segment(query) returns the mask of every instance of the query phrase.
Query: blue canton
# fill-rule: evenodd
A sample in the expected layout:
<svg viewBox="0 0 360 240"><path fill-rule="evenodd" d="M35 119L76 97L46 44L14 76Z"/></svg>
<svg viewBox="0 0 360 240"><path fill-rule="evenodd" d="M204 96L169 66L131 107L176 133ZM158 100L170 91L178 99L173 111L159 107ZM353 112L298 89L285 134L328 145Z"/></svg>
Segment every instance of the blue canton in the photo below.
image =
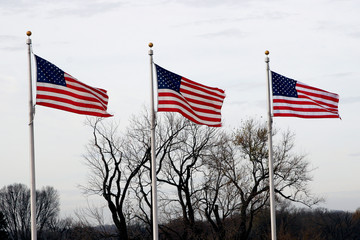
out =
<svg viewBox="0 0 360 240"><path fill-rule="evenodd" d="M37 67L37 81L40 82L49 83L59 85L66 86L65 78L64 77L64 73L61 69L49 62L35 55Z"/></svg>
<svg viewBox="0 0 360 240"><path fill-rule="evenodd" d="M296 81L292 79L288 78L274 72L271 72L272 76L272 84L273 96L280 96L293 97L297 98L298 96L296 89Z"/></svg>
<svg viewBox="0 0 360 240"><path fill-rule="evenodd" d="M183 78L181 76L171 72L155 64L157 73L158 85L158 89L170 89L180 93L181 78Z"/></svg>

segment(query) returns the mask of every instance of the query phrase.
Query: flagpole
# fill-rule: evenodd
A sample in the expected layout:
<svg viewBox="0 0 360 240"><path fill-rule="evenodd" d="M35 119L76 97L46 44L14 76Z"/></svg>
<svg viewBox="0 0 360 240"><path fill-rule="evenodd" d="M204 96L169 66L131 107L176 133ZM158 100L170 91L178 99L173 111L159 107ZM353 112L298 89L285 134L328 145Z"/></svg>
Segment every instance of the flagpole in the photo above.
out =
<svg viewBox="0 0 360 240"><path fill-rule="evenodd" d="M151 89L151 168L152 190L152 210L153 240L158 240L158 219L157 198L157 188L156 167L155 142L155 120L154 99L154 93L153 72L153 49L152 51L153 44L149 42L148 46L150 47L149 53L150 59L150 67Z"/></svg>
<svg viewBox="0 0 360 240"><path fill-rule="evenodd" d="M28 37L27 42L28 48L29 70L29 120L30 142L30 169L31 187L30 191L31 199L31 239L33 240L37 240L36 221L36 196L35 173L35 162L34 139L34 110L32 92L32 79L31 56L31 46L32 42L30 37L32 33L30 32L32 31L27 31L27 33L26 33Z"/></svg>
<svg viewBox="0 0 360 240"><path fill-rule="evenodd" d="M270 202L271 228L271 232L272 240L276 240L276 224L275 203L274 183L273 162L273 156L272 135L272 124L271 103L271 95L270 76L269 59L268 54L269 56L269 51L265 51L266 56L265 60L266 64L267 79L268 95L268 134L269 156L269 172Z"/></svg>

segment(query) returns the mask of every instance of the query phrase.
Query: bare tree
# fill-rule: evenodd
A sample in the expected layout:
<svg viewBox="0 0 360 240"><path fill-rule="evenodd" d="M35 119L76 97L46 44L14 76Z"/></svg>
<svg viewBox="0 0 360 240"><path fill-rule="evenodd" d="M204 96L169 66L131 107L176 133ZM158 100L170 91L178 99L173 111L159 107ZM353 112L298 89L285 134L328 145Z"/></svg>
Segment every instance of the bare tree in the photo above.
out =
<svg viewBox="0 0 360 240"><path fill-rule="evenodd" d="M4 187L0 191L0 211L3 212L7 225L7 231L11 239L30 239L30 190L23 184L14 184ZM39 232L39 237L41 237L42 231L49 226L47 224L57 218L59 211L59 196L56 190L51 187L46 187L41 190L36 192L37 196L36 202L37 214L36 212L37 228Z"/></svg>
<svg viewBox="0 0 360 240"><path fill-rule="evenodd" d="M236 234L232 235L232 239L239 239L244 240L248 238L251 231L254 217L261 209L268 205L269 198L268 167L268 153L267 138L268 132L265 124L258 123L253 118L244 122L241 128L236 131L233 135L216 148L208 164L209 169L213 169L216 173L211 175L207 182L207 189L211 188L213 193L207 193L204 198L205 207L203 207L205 214L215 230L218 234L218 239L225 239L223 224L229 216L236 215L238 220L237 224ZM309 164L305 159L304 155L297 155L293 153L294 142L294 138L293 134L286 132L274 147L274 179L276 196L278 201L282 199L301 203L307 206L311 206L322 200L312 195L307 187L311 180ZM223 212L221 218L219 211Z"/></svg>
<svg viewBox="0 0 360 240"><path fill-rule="evenodd" d="M231 141L231 137L227 133L223 132L219 136L217 145L213 146L211 150L211 154L205 160L203 184L204 187L199 200L201 204L200 207L202 214L210 224L214 234L214 239L227 239L224 237L234 235L230 233L231 227L234 223L234 214L236 218L236 213L239 207L240 199L240 195L232 185L228 178L223 174L225 161L232 158L234 156L235 148Z"/></svg>
<svg viewBox="0 0 360 240"><path fill-rule="evenodd" d="M52 187L48 186L47 186L37 193L36 198L36 203L37 201L36 208L37 213L36 216L36 220L38 227L39 235L42 235L41 234L44 229L44 227L48 227L50 222L56 220L60 211L59 196L58 192Z"/></svg>
<svg viewBox="0 0 360 240"><path fill-rule="evenodd" d="M245 121L241 128L230 134L218 129L197 125L175 114L163 114L157 119L156 134L156 146L158 191L159 207L162 221L159 226L161 234L167 238L190 239L203 239L209 237L201 222L206 219L212 228L216 239L248 239L252 227L254 216L268 205L269 198L267 129L265 125L252 120ZM141 115L133 118L126 133L119 136L116 125L104 125L100 119L89 123L93 130L93 140L88 147L88 153L85 158L92 172L88 186L84 188L87 193L95 193L103 196L112 214L113 221L119 231L121 239L135 238L139 236L129 236L128 227L130 223L147 226L148 236L151 235L151 219L150 132L149 114L146 112ZM274 147L274 157L275 189L278 201L285 200L312 206L321 200L311 195L306 185L311 181L309 165L304 156L293 154L294 138L290 132L286 132Z"/></svg>
<svg viewBox="0 0 360 240"><path fill-rule="evenodd" d="M132 222L136 224L136 219L141 221L151 227L151 217L150 213L151 205L150 193L151 189L150 162L150 153L151 149L150 140L150 128L149 115L146 111L139 116L133 117L130 122L130 126L125 133L121 134L118 130L118 125L113 123L105 125L100 118L95 121L88 121L88 125L93 129L93 140L88 144L87 153L84 157L91 171L90 179L87 185L82 187L86 194L98 194L104 197L112 215L112 219L119 232L120 239L129 239L128 225ZM181 130L182 126L170 124L173 128L168 128L161 125L157 126L157 145L155 150L158 157L159 167L158 172L160 171L163 160L168 152L176 134ZM137 201L137 206L131 203Z"/></svg>
<svg viewBox="0 0 360 240"><path fill-rule="evenodd" d="M169 221L177 217L182 219L182 223L184 227L181 236L182 239L200 239L204 230L198 225L197 221L200 217L198 196L203 189L203 187L200 179L203 177L203 159L209 155L211 149L216 142L216 135L219 129L197 125L183 118L177 118L173 117L171 120L177 122L178 126L181 126L181 130L176 136L168 150L163 162L162 168L158 176L159 182L165 185L163 189L167 188L175 194L164 194L162 200L164 204L162 210L170 216Z"/></svg>
<svg viewBox="0 0 360 240"><path fill-rule="evenodd" d="M144 164L150 159L150 148L136 149L138 154L134 157L130 150L132 147L132 140L118 135L117 129L117 125L105 125L100 118L95 121L88 121L89 126L93 128L93 140L89 143L87 153L84 157L92 173L87 186L82 186L86 193L91 194L99 194L106 200L109 211L110 210L113 221L118 230L120 238L126 240L128 239L128 225L125 213L125 204L131 184Z"/></svg>
<svg viewBox="0 0 360 240"><path fill-rule="evenodd" d="M8 235L6 230L7 228L7 222L6 222L4 214L0 211L0 239L8 240L6 239L8 239Z"/></svg>

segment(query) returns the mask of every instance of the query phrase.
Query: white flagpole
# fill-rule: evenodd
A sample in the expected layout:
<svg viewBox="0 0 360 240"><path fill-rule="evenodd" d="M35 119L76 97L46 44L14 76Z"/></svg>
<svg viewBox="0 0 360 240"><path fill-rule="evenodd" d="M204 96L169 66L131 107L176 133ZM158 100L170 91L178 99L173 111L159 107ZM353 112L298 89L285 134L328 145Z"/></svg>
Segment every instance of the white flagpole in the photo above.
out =
<svg viewBox="0 0 360 240"><path fill-rule="evenodd" d="M149 43L150 50L149 51L150 61L151 95L151 167L152 189L152 206L153 236L153 240L158 240L158 219L157 198L157 187L156 168L156 164L155 143L155 120L154 99L154 93L153 72L153 50L151 49L153 45L152 43Z"/></svg>
<svg viewBox="0 0 360 240"><path fill-rule="evenodd" d="M269 163L269 174L270 200L271 222L271 232L272 240L276 240L276 224L275 203L274 183L273 162L273 158L272 137L272 124L271 103L271 98L272 92L270 82L270 74L269 61L270 61L268 56L270 52L266 50L265 52L266 56L265 60L266 64L267 79L268 95L268 131Z"/></svg>
<svg viewBox="0 0 360 240"><path fill-rule="evenodd" d="M27 42L28 48L29 70L29 115L30 145L30 166L31 188L30 192L31 196L31 239L33 240L37 240L36 214L36 196L35 173L35 162L34 139L34 109L32 93L32 79L31 56L31 46L32 42L30 38L31 34L32 34L31 31L27 31L27 35L28 37Z"/></svg>

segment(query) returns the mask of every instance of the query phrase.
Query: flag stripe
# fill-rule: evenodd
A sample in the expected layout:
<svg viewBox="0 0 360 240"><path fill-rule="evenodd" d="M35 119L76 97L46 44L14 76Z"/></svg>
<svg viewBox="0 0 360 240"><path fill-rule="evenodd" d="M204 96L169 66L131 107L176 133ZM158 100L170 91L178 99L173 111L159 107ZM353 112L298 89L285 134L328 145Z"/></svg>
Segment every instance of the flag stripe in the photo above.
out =
<svg viewBox="0 0 360 240"><path fill-rule="evenodd" d="M210 96L197 93L196 91L192 91L191 89L188 89L181 87L180 91L182 95L186 96L193 99L197 99L204 102L204 104L209 103L209 106L213 106L215 107L220 105L221 107L222 103L222 100L218 100L217 98L214 98Z"/></svg>
<svg viewBox="0 0 360 240"><path fill-rule="evenodd" d="M196 85L203 88L210 90L214 90L217 93L223 96L223 97L227 96L225 94L225 91L221 89L214 87L204 86L206 85L201 84L191 80L184 77L181 78L184 80L184 81L194 85Z"/></svg>
<svg viewBox="0 0 360 240"><path fill-rule="evenodd" d="M50 85L54 84L40 83L39 84L37 88L37 94L39 94L40 95L36 97L40 99L41 99L41 96L55 96L64 98L68 98L74 101L77 101L81 103L90 103L95 105L102 106L102 109L106 110L106 104L103 103L96 98L91 94L80 92L75 90L75 91L66 87L58 86L54 87Z"/></svg>
<svg viewBox="0 0 360 240"><path fill-rule="evenodd" d="M162 98L159 98L158 103L158 112L176 112L180 113L185 117L199 124L202 124L210 126L220 126L221 124L221 116L212 114L208 114L197 112L196 112L177 96L176 97L177 93L175 93L173 97L166 100L162 100Z"/></svg>
<svg viewBox="0 0 360 240"><path fill-rule="evenodd" d="M314 104L315 102L311 99L305 96L301 96L297 98L284 97L274 96L273 97L273 103L280 103L297 104ZM323 102L317 101L317 104L320 105L324 105L329 107L330 108L337 108L337 105L335 104L330 104L327 102Z"/></svg>
<svg viewBox="0 0 360 240"><path fill-rule="evenodd" d="M317 99L323 99L327 100L331 102L338 102L339 100L339 98L337 94L326 92L328 91L310 90L312 89L305 86L307 85L300 84L297 81L296 88L298 94L311 96Z"/></svg>
<svg viewBox="0 0 360 240"><path fill-rule="evenodd" d="M85 93L83 94L86 95L91 95L97 98L97 99L105 104L109 103L108 102L108 97L105 90L103 90L97 89L80 82L74 78L68 75L67 77L65 74L65 79L67 86L69 89L73 89L77 91Z"/></svg>
<svg viewBox="0 0 360 240"><path fill-rule="evenodd" d="M55 94L48 94L42 95L42 94L38 92L38 99L37 103L51 101L57 102L56 101L63 103L71 104L72 106L77 107L91 108L98 109L103 111L104 109L102 105L98 105L97 103L91 103L91 104L87 101L83 101L81 102L76 100L78 99L74 98L68 98L70 97L64 98L63 95Z"/></svg>
<svg viewBox="0 0 360 240"><path fill-rule="evenodd" d="M200 98L202 97L192 95L189 91L189 93L184 93L184 91L180 90L181 94L189 104L190 105L197 104L202 105L207 107L205 108L216 110L214 111L218 110L219 113L222 107L222 102L207 100L209 99Z"/></svg>
<svg viewBox="0 0 360 240"><path fill-rule="evenodd" d="M92 108L83 108L85 109L79 108L74 108L73 106L64 104L60 104L62 103L60 102L55 101L55 102L48 101L46 102L40 102L36 104L39 105L53 108L66 111L75 113L79 114L95 116L100 117L109 117L113 116L107 113L104 113L104 111L97 111L96 109Z"/></svg>
<svg viewBox="0 0 360 240"><path fill-rule="evenodd" d="M320 109L316 107L312 106L305 107L305 106L296 107L292 105L290 106L286 106L282 105L280 106L275 106L273 107L274 111L279 110L291 110L301 112L315 112L313 113L320 112L334 112L332 113L336 114L336 111L330 111L327 109Z"/></svg>
<svg viewBox="0 0 360 240"><path fill-rule="evenodd" d="M188 89L195 93L197 93L202 96L207 97L210 99L222 101L225 97L225 96L222 92L215 88L209 88L201 86L200 86L189 80L183 77L182 78L182 89Z"/></svg>
<svg viewBox="0 0 360 240"><path fill-rule="evenodd" d="M204 105L203 101L199 101L195 99L185 98L187 97L178 94L170 93L167 91L158 90L158 96L163 98L168 97L176 97L180 99L180 101L182 101L186 100L188 105L195 109L198 109L198 111L208 111L209 113L218 114L216 115L221 114L221 106L215 105L213 105L213 108L205 108L203 107Z"/></svg>
<svg viewBox="0 0 360 240"><path fill-rule="evenodd" d="M178 105L171 107L170 105L169 108L163 108L159 111L162 112L177 112L181 114L188 119L197 124L206 125L212 127L221 127L222 125L220 121L219 123L212 121L208 121L200 120L198 121L193 115L189 114L188 113L187 111L182 109L179 105Z"/></svg>
<svg viewBox="0 0 360 240"><path fill-rule="evenodd" d="M221 119L221 117L219 117L219 113L200 106L201 107L195 107L188 104L182 97L182 96L175 92L172 94L167 93L167 96L162 96L161 92L160 94L159 92L158 103L158 109L169 104L173 105L178 104L182 105L183 108L185 108L194 115L195 115L200 118L205 117L216 119Z"/></svg>
<svg viewBox="0 0 360 240"><path fill-rule="evenodd" d="M280 113L274 113L274 117L290 117L307 118L338 118L340 117L336 114L332 115L328 114L320 114L316 115L312 114L300 114L299 112L295 111L291 111L287 112L283 111Z"/></svg>

